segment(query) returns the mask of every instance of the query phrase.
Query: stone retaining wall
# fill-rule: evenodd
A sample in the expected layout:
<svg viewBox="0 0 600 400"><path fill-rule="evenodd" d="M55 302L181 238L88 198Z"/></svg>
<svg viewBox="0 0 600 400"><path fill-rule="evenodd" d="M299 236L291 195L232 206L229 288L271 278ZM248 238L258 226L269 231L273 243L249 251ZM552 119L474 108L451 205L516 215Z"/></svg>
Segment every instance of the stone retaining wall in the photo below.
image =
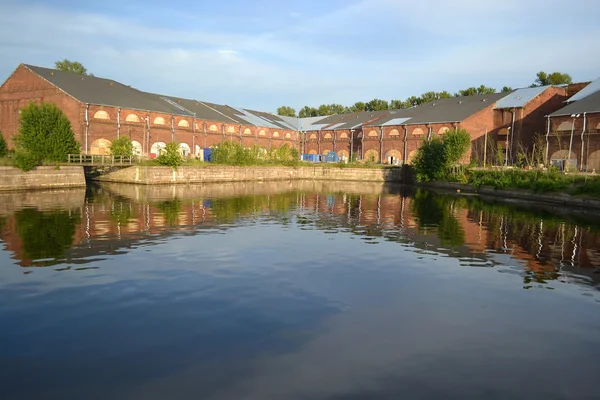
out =
<svg viewBox="0 0 600 400"><path fill-rule="evenodd" d="M222 166L181 167L177 170L167 167L133 166L96 177L95 180L113 182L143 184L189 184L217 182L266 181L303 179L314 180L331 180L377 182L402 182L403 172L401 168L359 168L311 167L258 166L244 167Z"/></svg>
<svg viewBox="0 0 600 400"><path fill-rule="evenodd" d="M0 191L30 190L35 189L47 189L75 187L85 187L86 184L83 167L77 166L62 166L57 169L56 167L44 166L38 167L31 171L25 172L17 168L11 167L0 167Z"/></svg>

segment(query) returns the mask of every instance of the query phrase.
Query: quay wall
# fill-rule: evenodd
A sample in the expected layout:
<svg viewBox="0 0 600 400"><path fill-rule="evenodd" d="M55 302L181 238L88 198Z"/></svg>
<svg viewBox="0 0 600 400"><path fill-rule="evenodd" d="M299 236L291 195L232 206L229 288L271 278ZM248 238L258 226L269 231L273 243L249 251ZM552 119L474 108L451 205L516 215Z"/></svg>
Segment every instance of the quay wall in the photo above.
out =
<svg viewBox="0 0 600 400"><path fill-rule="evenodd" d="M84 172L84 168L80 166L63 166L59 167L43 166L37 167L31 171L25 172L17 168L12 167L0 166L0 192L7 191L30 190L63 188L78 187L85 187L86 184Z"/></svg>

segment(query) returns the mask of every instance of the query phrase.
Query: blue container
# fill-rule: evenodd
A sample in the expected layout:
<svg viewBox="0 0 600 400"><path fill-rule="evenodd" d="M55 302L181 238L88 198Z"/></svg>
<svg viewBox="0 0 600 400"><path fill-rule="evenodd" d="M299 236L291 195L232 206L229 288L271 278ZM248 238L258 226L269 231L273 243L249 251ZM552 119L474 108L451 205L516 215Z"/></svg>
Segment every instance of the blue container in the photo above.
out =
<svg viewBox="0 0 600 400"><path fill-rule="evenodd" d="M210 162L212 158L212 153L210 148L205 148L204 151L203 155L205 163L206 162Z"/></svg>

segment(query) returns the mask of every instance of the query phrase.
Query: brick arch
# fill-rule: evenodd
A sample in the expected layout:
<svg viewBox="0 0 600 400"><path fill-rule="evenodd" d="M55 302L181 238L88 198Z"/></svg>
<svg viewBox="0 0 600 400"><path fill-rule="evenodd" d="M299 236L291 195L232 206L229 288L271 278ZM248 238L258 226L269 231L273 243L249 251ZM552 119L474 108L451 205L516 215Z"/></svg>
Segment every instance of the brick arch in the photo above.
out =
<svg viewBox="0 0 600 400"><path fill-rule="evenodd" d="M413 135L424 135L424 132L422 128L417 128L419 127L415 128L412 132Z"/></svg>
<svg viewBox="0 0 600 400"><path fill-rule="evenodd" d="M599 122L596 127L597 130L600 130L600 122Z"/></svg>
<svg viewBox="0 0 600 400"><path fill-rule="evenodd" d="M442 127L438 130L438 134L441 135L442 135L448 132L449 130L450 132L450 128L449 128L445 126Z"/></svg>
<svg viewBox="0 0 600 400"><path fill-rule="evenodd" d="M407 162L408 164L412 165L413 161L417 154L417 150L413 150L408 153Z"/></svg>
<svg viewBox="0 0 600 400"><path fill-rule="evenodd" d="M587 162L587 170L590 171L595 170L597 174L598 173L600 172L600 150L597 150L589 155Z"/></svg>
<svg viewBox="0 0 600 400"><path fill-rule="evenodd" d="M379 160L379 154L377 150L373 149L370 149L366 151L364 155L364 160L367 161L374 162L378 162Z"/></svg>
<svg viewBox="0 0 600 400"><path fill-rule="evenodd" d="M243 134L246 135L251 135L252 133L251 129L250 128L246 128L243 130Z"/></svg>
<svg viewBox="0 0 600 400"><path fill-rule="evenodd" d="M235 127L233 126L228 126L226 129L227 133L235 133Z"/></svg>
<svg viewBox="0 0 600 400"><path fill-rule="evenodd" d="M95 155L109 155L110 153L110 147L112 144L110 140L102 138L95 140L91 143L90 152L90 154Z"/></svg>
<svg viewBox="0 0 600 400"><path fill-rule="evenodd" d="M397 129L393 129L389 132L389 136L399 136L400 134L398 130Z"/></svg>
<svg viewBox="0 0 600 400"><path fill-rule="evenodd" d="M556 159L576 159L577 157L575 152L571 151L571 155L569 158L569 151L567 150L558 150L552 154L550 158L551 160Z"/></svg>
<svg viewBox="0 0 600 400"><path fill-rule="evenodd" d="M572 129L573 123L572 121L562 121L564 122L560 123L557 129L557 131L569 131Z"/></svg>
<svg viewBox="0 0 600 400"><path fill-rule="evenodd" d="M264 129L261 129L258 134L260 136L266 136L266 133Z"/></svg>
<svg viewBox="0 0 600 400"><path fill-rule="evenodd" d="M165 150L166 146L166 143L162 142L156 142L151 145L151 149L150 151L151 155L158 156L161 152Z"/></svg>
<svg viewBox="0 0 600 400"><path fill-rule="evenodd" d="M312 155L317 154L318 154L316 150L312 149L310 150L309 150L308 154L314 154Z"/></svg>
<svg viewBox="0 0 600 400"><path fill-rule="evenodd" d="M341 132L339 138L342 139L346 139L348 138L348 134L345 132Z"/></svg>
<svg viewBox="0 0 600 400"><path fill-rule="evenodd" d="M132 113L126 116L126 122L140 122L140 120L138 116L136 114Z"/></svg>
<svg viewBox="0 0 600 400"><path fill-rule="evenodd" d="M136 156L141 156L143 153L142 144L139 142L135 140L132 140L133 151L133 155Z"/></svg>
<svg viewBox="0 0 600 400"><path fill-rule="evenodd" d="M324 139L331 139L332 137L331 133L327 132L324 136Z"/></svg>
<svg viewBox="0 0 600 400"><path fill-rule="evenodd" d="M153 122L153 124L158 125L165 125L165 119L162 117L156 117Z"/></svg>
<svg viewBox="0 0 600 400"><path fill-rule="evenodd" d="M503 136L509 135L508 134L508 128L504 127L505 128L501 128L498 132L498 135Z"/></svg>
<svg viewBox="0 0 600 400"><path fill-rule="evenodd" d="M182 127L187 128L189 127L189 122L186 120L180 120L177 125L178 127Z"/></svg>
<svg viewBox="0 0 600 400"><path fill-rule="evenodd" d="M180 143L179 146L179 152L181 155L182 156L186 158L190 156L191 154L191 150L190 146L186 143Z"/></svg>
<svg viewBox="0 0 600 400"><path fill-rule="evenodd" d="M402 158L402 154L399 150L395 149L391 149L386 152L386 156L385 161L387 163L397 163L403 160ZM391 161L390 158L394 158Z"/></svg>
<svg viewBox="0 0 600 400"><path fill-rule="evenodd" d="M349 154L348 150L342 149L337 152L337 155L340 157L349 158Z"/></svg>
<svg viewBox="0 0 600 400"><path fill-rule="evenodd" d="M106 111L102 110L100 110L96 112L93 117L95 119L108 120L110 119L109 115Z"/></svg>
<svg viewBox="0 0 600 400"><path fill-rule="evenodd" d="M310 134L309 139L317 139L317 135L315 133L311 133L313 134Z"/></svg>
<svg viewBox="0 0 600 400"><path fill-rule="evenodd" d="M278 138L280 135L281 134L277 131L275 131L272 133L272 137Z"/></svg>
<svg viewBox="0 0 600 400"><path fill-rule="evenodd" d="M217 125L213 124L211 124L208 129L209 131L213 132L217 132L218 130L218 129Z"/></svg>
<svg viewBox="0 0 600 400"><path fill-rule="evenodd" d="M368 136L371 137L377 137L378 135L377 131L373 130L372 130L368 132Z"/></svg>
<svg viewBox="0 0 600 400"><path fill-rule="evenodd" d="M286 139L290 139L291 137L291 133L287 132L285 135L285 137Z"/></svg>

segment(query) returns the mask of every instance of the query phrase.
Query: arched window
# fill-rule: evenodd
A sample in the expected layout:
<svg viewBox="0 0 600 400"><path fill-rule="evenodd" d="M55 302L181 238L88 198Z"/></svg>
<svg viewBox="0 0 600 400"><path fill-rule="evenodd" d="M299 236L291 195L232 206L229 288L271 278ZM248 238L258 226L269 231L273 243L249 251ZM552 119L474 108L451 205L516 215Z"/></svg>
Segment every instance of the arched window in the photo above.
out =
<svg viewBox="0 0 600 400"><path fill-rule="evenodd" d="M399 131L397 129L393 129L389 132L389 136L399 136Z"/></svg>
<svg viewBox="0 0 600 400"><path fill-rule="evenodd" d="M285 138L287 138L287 139L291 138L291 134L289 132L285 134Z"/></svg>
<svg viewBox="0 0 600 400"><path fill-rule="evenodd" d="M449 128L444 126L445 127L441 127L438 131L438 134L442 135L446 133L450 130Z"/></svg>
<svg viewBox="0 0 600 400"><path fill-rule="evenodd" d="M508 135L508 130L505 126L505 128L501 128L498 132L499 137L500 136L504 136Z"/></svg>
<svg viewBox="0 0 600 400"><path fill-rule="evenodd" d="M564 121L558 126L557 130L560 131L568 131L572 129L573 123L570 121Z"/></svg>
<svg viewBox="0 0 600 400"><path fill-rule="evenodd" d="M423 135L424 133L423 129L419 128L415 128L412 132L413 135Z"/></svg>
<svg viewBox="0 0 600 400"><path fill-rule="evenodd" d="M309 137L309 139L317 139L317 135L314 133L312 133Z"/></svg>
<svg viewBox="0 0 600 400"><path fill-rule="evenodd" d="M155 118L153 123L156 125L165 125L165 121L163 117L157 117Z"/></svg>
<svg viewBox="0 0 600 400"><path fill-rule="evenodd" d="M195 124L195 128L198 132L200 130L200 126L198 122L196 122Z"/></svg>
<svg viewBox="0 0 600 400"><path fill-rule="evenodd" d="M327 133L324 135L324 139L331 139L332 137L331 133L327 132L329 133Z"/></svg>
<svg viewBox="0 0 600 400"><path fill-rule="evenodd" d="M180 120L178 123L178 127L182 127L187 128L189 127L189 124L187 120Z"/></svg>
<svg viewBox="0 0 600 400"><path fill-rule="evenodd" d="M272 137L276 137L277 139L280 135L279 132L275 131L274 133L273 131Z"/></svg>
<svg viewBox="0 0 600 400"><path fill-rule="evenodd" d="M378 135L377 131L373 130L371 130L368 134L369 137L374 137L378 136Z"/></svg>
<svg viewBox="0 0 600 400"><path fill-rule="evenodd" d="M109 116L107 112L103 110L98 110L94 115L94 119L98 119L107 120L109 119Z"/></svg>
<svg viewBox="0 0 600 400"><path fill-rule="evenodd" d="M214 124L213 124L211 125L210 125L208 130L214 132L218 131L218 127Z"/></svg>
<svg viewBox="0 0 600 400"><path fill-rule="evenodd" d="M110 148L112 144L109 140L101 138L96 140L91 143L90 154L95 155L106 155L110 154Z"/></svg>
<svg viewBox="0 0 600 400"><path fill-rule="evenodd" d="M235 127L233 126L228 126L226 129L227 132L230 133L235 133Z"/></svg>
<svg viewBox="0 0 600 400"><path fill-rule="evenodd" d="M140 121L139 117L135 114L128 114L126 118L126 122L140 122Z"/></svg>
<svg viewBox="0 0 600 400"><path fill-rule="evenodd" d="M179 153L180 153L182 157L187 158L189 157L191 153L191 149L189 145L185 143L180 143L179 148Z"/></svg>
<svg viewBox="0 0 600 400"><path fill-rule="evenodd" d="M259 136L266 136L266 134L264 130L262 128L259 132Z"/></svg>
<svg viewBox="0 0 600 400"><path fill-rule="evenodd" d="M135 156L141 156L143 152L141 143L135 140L132 140L133 152Z"/></svg>
<svg viewBox="0 0 600 400"><path fill-rule="evenodd" d="M348 138L348 134L345 132L341 132L339 137L341 138L339 139L346 139Z"/></svg>
<svg viewBox="0 0 600 400"><path fill-rule="evenodd" d="M243 132L244 135L251 135L252 133L251 129L249 128L245 128Z"/></svg>

